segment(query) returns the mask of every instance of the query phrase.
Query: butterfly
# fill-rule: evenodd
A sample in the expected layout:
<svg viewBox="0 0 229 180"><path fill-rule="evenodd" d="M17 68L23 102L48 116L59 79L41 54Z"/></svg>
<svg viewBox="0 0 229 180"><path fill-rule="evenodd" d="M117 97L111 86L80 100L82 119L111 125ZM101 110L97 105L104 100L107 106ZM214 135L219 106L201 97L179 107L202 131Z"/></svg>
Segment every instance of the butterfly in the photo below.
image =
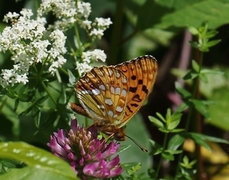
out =
<svg viewBox="0 0 229 180"><path fill-rule="evenodd" d="M79 79L74 88L80 104L71 103L72 110L80 114L90 117L94 122L94 126L100 131L110 136L119 141L124 141L126 135L124 129L124 127L129 120L134 116L141 107L151 91L155 82L158 70L157 60L152 55L144 55L129 61L115 65L95 67Z"/></svg>

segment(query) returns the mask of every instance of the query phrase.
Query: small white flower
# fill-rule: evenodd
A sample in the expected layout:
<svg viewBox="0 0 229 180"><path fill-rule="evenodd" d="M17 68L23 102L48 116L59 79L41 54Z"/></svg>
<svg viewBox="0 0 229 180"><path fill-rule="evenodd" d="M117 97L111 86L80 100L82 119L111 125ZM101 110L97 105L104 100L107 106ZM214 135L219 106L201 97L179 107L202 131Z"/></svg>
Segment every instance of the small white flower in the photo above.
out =
<svg viewBox="0 0 229 180"><path fill-rule="evenodd" d="M16 83L21 83L26 84L28 82L28 78L26 74L20 74L22 75L17 74L15 78Z"/></svg>
<svg viewBox="0 0 229 180"><path fill-rule="evenodd" d="M11 23L13 20L17 20L19 16L19 14L15 12L11 13L13 12L8 12L10 13L7 13L4 17L3 21L7 23L10 21Z"/></svg>
<svg viewBox="0 0 229 180"><path fill-rule="evenodd" d="M88 64L94 61L99 61L97 60L104 62L105 62L106 58L106 55L103 50L97 49L96 49L92 51L83 52L82 56L83 62L88 63Z"/></svg>
<svg viewBox="0 0 229 180"><path fill-rule="evenodd" d="M95 18L95 22L97 22L97 25L101 27L109 27L112 23L113 22L109 19L111 18Z"/></svg>
<svg viewBox="0 0 229 180"><path fill-rule="evenodd" d="M85 29L89 29L87 30L91 29L91 26L92 22L88 20L83 20L85 21L80 22L81 27Z"/></svg>
<svg viewBox="0 0 229 180"><path fill-rule="evenodd" d="M93 29L90 33L91 36L94 36L92 35L99 37L97 38L101 38L104 34L103 32L105 31L101 29Z"/></svg>
<svg viewBox="0 0 229 180"><path fill-rule="evenodd" d="M77 9L78 15L83 16L86 20L88 18L91 12L91 4L89 3L82 2L78 1L77 5Z"/></svg>
<svg viewBox="0 0 229 180"><path fill-rule="evenodd" d="M87 64L89 63L84 62L82 63L76 62L76 64L78 71L79 75L81 76L92 69L93 67L89 65Z"/></svg>

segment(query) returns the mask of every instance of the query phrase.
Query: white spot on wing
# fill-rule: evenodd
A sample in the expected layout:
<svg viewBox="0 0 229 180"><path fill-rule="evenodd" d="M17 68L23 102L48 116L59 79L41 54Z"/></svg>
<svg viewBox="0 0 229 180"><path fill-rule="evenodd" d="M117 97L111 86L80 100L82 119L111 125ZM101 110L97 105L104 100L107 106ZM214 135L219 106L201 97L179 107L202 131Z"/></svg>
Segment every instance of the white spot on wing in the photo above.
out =
<svg viewBox="0 0 229 180"><path fill-rule="evenodd" d="M111 93L114 94L115 92L114 87L112 85L110 88Z"/></svg>
<svg viewBox="0 0 229 180"><path fill-rule="evenodd" d="M115 76L118 78L120 78L120 76L121 76L119 72L116 72Z"/></svg>
<svg viewBox="0 0 229 180"><path fill-rule="evenodd" d="M122 112L123 110L123 108L119 106L117 106L116 109L117 112Z"/></svg>
<svg viewBox="0 0 229 180"><path fill-rule="evenodd" d="M100 105L96 106L100 109L103 109L104 111L105 107L103 105Z"/></svg>
<svg viewBox="0 0 229 180"><path fill-rule="evenodd" d="M111 99L105 99L105 104L110 105L114 104L113 103Z"/></svg>
<svg viewBox="0 0 229 180"><path fill-rule="evenodd" d="M115 90L115 94L120 94L121 90L118 86Z"/></svg>
<svg viewBox="0 0 229 180"><path fill-rule="evenodd" d="M123 89L121 93L122 96L126 96L127 94L126 90Z"/></svg>
<svg viewBox="0 0 229 180"><path fill-rule="evenodd" d="M122 77L122 83L126 84L127 82L127 78L126 77Z"/></svg>
<svg viewBox="0 0 229 180"><path fill-rule="evenodd" d="M110 69L108 69L109 76L112 76L113 75L113 71Z"/></svg>
<svg viewBox="0 0 229 180"><path fill-rule="evenodd" d="M112 117L114 113L112 111L108 111L108 115L111 117Z"/></svg>
<svg viewBox="0 0 229 180"><path fill-rule="evenodd" d="M100 94L100 90L98 89L92 89L92 93L95 95L99 95Z"/></svg>
<svg viewBox="0 0 229 180"><path fill-rule="evenodd" d="M102 83L99 87L99 89L105 91L105 87Z"/></svg>
<svg viewBox="0 0 229 180"><path fill-rule="evenodd" d="M113 118L117 118L118 116L116 113L113 117Z"/></svg>

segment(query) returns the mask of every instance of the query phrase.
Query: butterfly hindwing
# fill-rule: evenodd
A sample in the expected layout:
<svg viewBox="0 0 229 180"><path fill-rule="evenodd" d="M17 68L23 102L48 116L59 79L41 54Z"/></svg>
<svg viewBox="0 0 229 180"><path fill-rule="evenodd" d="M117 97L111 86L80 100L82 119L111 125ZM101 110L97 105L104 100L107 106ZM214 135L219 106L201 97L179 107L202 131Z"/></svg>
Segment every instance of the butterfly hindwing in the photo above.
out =
<svg viewBox="0 0 229 180"><path fill-rule="evenodd" d="M77 96L81 104L91 118L96 121L105 121L111 124L119 124L123 118L125 112L124 110L126 105L127 99L127 91L128 89L126 76L119 70L112 66L103 66L101 67L97 67L93 68L90 72L86 73L77 83L75 87L77 94Z"/></svg>

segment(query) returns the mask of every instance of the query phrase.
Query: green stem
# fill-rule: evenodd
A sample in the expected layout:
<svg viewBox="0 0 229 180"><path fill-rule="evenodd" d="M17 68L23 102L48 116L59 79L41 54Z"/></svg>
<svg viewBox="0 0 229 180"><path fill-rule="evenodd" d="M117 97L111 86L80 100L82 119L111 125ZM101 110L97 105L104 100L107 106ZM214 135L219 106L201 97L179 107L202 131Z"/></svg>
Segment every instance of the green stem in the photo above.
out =
<svg viewBox="0 0 229 180"><path fill-rule="evenodd" d="M194 106L191 106L188 113L186 123L185 129L185 133L187 133L190 125L191 119L194 116L192 116L195 109ZM192 81L194 81L193 83L192 98L190 99L195 99L198 93L197 93L199 90L199 78L197 78ZM203 54L201 51L200 56L198 59L199 59L199 63L198 63L200 68L198 73L200 73L203 62ZM181 161L183 154L183 150L181 154L179 154L178 160L178 164L176 170L176 174L178 174L179 170L179 164Z"/></svg>
<svg viewBox="0 0 229 180"><path fill-rule="evenodd" d="M41 83L43 87L53 102L55 105L56 103L56 102L52 95L49 91L44 82L42 81Z"/></svg>
<svg viewBox="0 0 229 180"><path fill-rule="evenodd" d="M154 178L158 178L158 175L162 165L163 160L163 156L161 154L160 158L157 168L156 173L156 177ZM168 139L168 133L166 133L163 141L163 147L162 148L163 150L167 148L166 147Z"/></svg>
<svg viewBox="0 0 229 180"><path fill-rule="evenodd" d="M114 17L114 21L112 31L111 40L110 51L108 55L108 61L107 59L108 64L116 64L118 53L120 49L120 45L122 32L123 15L124 11L124 1L122 0L117 0L116 3L117 4L116 11Z"/></svg>
<svg viewBox="0 0 229 180"><path fill-rule="evenodd" d="M77 41L78 47L80 54L82 54L82 49L80 37L77 25L75 22L74 28Z"/></svg>

